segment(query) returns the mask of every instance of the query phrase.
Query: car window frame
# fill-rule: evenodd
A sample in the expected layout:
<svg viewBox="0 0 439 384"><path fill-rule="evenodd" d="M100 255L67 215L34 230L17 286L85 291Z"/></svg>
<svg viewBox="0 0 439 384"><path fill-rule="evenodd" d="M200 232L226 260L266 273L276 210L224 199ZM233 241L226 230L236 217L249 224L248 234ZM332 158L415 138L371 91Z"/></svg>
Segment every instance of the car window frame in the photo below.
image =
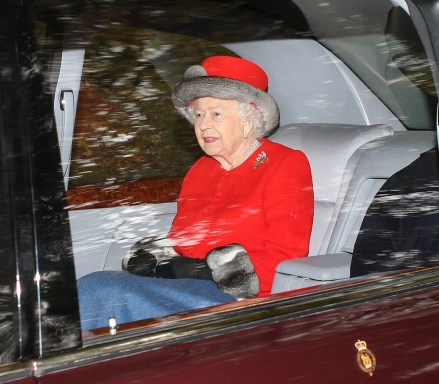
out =
<svg viewBox="0 0 439 384"><path fill-rule="evenodd" d="M142 327L145 327L146 331L149 327L156 325L157 320L153 319L151 320L146 320L138 322L134 324L121 325L120 328L122 330L126 329L127 333L134 332L141 332ZM315 295L319 297L321 291L326 292L326 290L333 292L344 287L351 287L351 284L356 284L349 282L340 282L342 283L337 283L333 286L318 288L315 292L305 293L305 295ZM83 334L85 340L90 340L90 345L94 345L96 336L100 336L98 338L107 334L110 331L106 328L104 329L96 330L96 332L87 332ZM238 305L237 312L245 310L247 304L250 307L249 312L259 305L264 306L265 302L269 303L274 298L266 298L261 301L257 300L254 302L255 306L252 305L251 300L245 305ZM194 314L197 319L197 313L203 313L206 311L209 313L213 312L214 316L222 313L222 305L221 308L208 309L191 312L188 315L191 320ZM387 280L388 275L394 277L395 273L386 273L373 278L373 281L380 283ZM289 300L289 296L293 301L296 295L302 295L297 292L287 292L275 297L283 297L283 300ZM403 271L395 274L401 276L406 276L406 273L421 273L422 270L429 270L430 266L425 268L417 269L412 272L407 272ZM357 278L359 285L370 283L369 277ZM424 24L418 24L425 19L419 20L415 27L421 30L427 26ZM234 305L226 304L224 308L227 315L229 315L228 307L234 307ZM424 35L423 42L428 48L428 40L424 41L428 36L428 34ZM429 56L432 59L431 64L436 63L437 58ZM409 1L409 7L416 7L416 5ZM176 315L177 322L181 321L180 315ZM432 69L433 71L437 68L433 65ZM180 314L184 318L186 314ZM235 308L231 310L234 312Z"/></svg>

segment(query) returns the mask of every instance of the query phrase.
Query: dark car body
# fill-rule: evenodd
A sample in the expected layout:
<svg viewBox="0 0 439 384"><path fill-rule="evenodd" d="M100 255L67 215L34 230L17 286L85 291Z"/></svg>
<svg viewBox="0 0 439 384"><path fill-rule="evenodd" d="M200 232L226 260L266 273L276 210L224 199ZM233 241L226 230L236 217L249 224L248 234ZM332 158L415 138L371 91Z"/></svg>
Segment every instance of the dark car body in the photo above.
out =
<svg viewBox="0 0 439 384"><path fill-rule="evenodd" d="M336 39L345 31L353 31L349 38L361 37L362 29L387 16L391 2L380 8L380 1L278 1L269 6L262 1L216 1L221 13L204 18L207 8L199 8L199 2L162 2L168 13L149 8L148 2L134 1L118 4L112 1L25 1L3 0L1 5L0 184L0 382L9 383L205 383L290 383L379 382L436 383L439 377L439 265L431 265L333 282L328 284L178 314L86 331L81 331L76 282L79 275L108 267L94 267L90 244L97 247L96 255L102 252L104 241L93 230L95 219L105 221L104 230L112 226L113 210L100 217L95 216L99 209L128 208L123 224L142 203L159 211L158 217L170 217L181 179L196 154L193 143L187 144L195 151L184 158L178 147L170 165L181 160L182 168L169 166L170 175L156 169L162 158L151 160L152 173L128 179L125 174L118 175L117 181L96 171L89 178L87 169L92 169L93 152L82 164L77 158L66 167L61 153L66 144L60 138L54 105L64 112L69 99L60 98L47 71L66 48L76 51L87 48L97 56L88 61L87 82L81 90L81 97L105 104L105 83L109 90L119 83L121 99L112 100L106 113L116 117L116 126L127 116L138 116L136 110L125 116L117 107L129 93L116 74L133 60L129 55L118 67L104 61L109 52L118 52L117 46L103 47L107 41L116 41L126 18L134 21L130 28L144 28L145 14L151 17L147 28L159 32L154 38L179 46L170 54L179 54L178 60L165 62L161 68L176 66L179 75L188 54L187 37L199 39L202 52L222 52L224 47L206 45L206 41L225 41L228 50L239 46L240 6L250 10L247 17L259 27L244 33L271 46L290 33L320 42L343 62L360 62L360 72L368 73L369 63L343 49L346 41ZM393 6L406 6L424 48L431 76L418 87L428 95L422 109L410 111L417 99L396 90L395 95L403 96L401 111L390 95L379 94L380 86L373 77L367 86L389 109L368 104L377 120L370 123L388 123L403 131L435 130L438 126L437 97L439 86L439 2L427 0L407 1ZM92 113L88 103L84 107L74 102L78 110L75 130L99 121L102 109ZM332 124L356 123L354 115L340 111L337 116L325 110L327 120L320 122ZM84 130L67 162L82 148L86 154L91 150L82 145L88 140L108 143L106 135L96 139ZM169 96L155 100L149 118L158 120L169 103ZM126 242L130 244L140 235L125 234L111 251L118 261ZM164 95L176 80L163 74L158 84ZM259 24L256 15L273 15L273 25ZM162 222L151 215L150 228L162 227ZM99 64L115 70L100 77ZM160 124L184 124L172 116ZM77 92L68 88L62 95L76 99ZM177 25L172 11L187 18ZM186 133L177 133L177 142L189 140ZM183 40L166 40L178 30ZM123 131L113 142L123 141L130 134ZM132 34L140 41L146 38L145 31ZM361 351L370 359L370 366L362 361ZM382 81L399 86L398 78ZM125 168L123 161L107 167ZM303 112L302 121L309 123L309 115ZM224 36L215 36L216 29L224 30ZM314 76L306 80L312 90ZM85 253L75 252L82 247L88 248ZM153 96L142 93L142 100ZM135 117L133 125L143 123ZM277 89L281 92L284 84L280 82ZM94 178L104 180L93 185ZM376 20L363 15L376 15ZM340 104L333 103L331 112ZM136 188L141 192L126 193ZM99 124L96 133L105 127ZM322 103L311 106L317 110ZM336 23L340 29L330 29Z"/></svg>

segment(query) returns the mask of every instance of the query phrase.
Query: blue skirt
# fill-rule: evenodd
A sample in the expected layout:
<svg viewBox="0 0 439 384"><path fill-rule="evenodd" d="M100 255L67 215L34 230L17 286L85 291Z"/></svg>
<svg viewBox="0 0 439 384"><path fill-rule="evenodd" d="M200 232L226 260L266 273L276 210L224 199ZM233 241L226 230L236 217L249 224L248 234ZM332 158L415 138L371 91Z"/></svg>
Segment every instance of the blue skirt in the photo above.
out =
<svg viewBox="0 0 439 384"><path fill-rule="evenodd" d="M124 271L99 271L81 277L77 282L81 322L81 329L86 330L108 326L108 318L115 317L118 324L138 320L158 317L194 309L235 301L233 297L220 291L214 282L209 280L183 279L167 279L138 276Z"/></svg>

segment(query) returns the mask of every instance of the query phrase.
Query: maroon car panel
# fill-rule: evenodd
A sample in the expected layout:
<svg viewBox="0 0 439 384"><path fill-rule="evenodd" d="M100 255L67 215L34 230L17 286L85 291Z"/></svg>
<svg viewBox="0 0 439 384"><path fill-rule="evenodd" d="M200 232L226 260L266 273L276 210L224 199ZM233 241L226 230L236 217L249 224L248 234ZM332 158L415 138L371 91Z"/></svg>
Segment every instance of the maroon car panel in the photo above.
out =
<svg viewBox="0 0 439 384"><path fill-rule="evenodd" d="M388 297L378 300L292 319L191 342L172 345L138 354L38 377L38 381L43 384L98 383L137 383L141 382L156 383L277 383L334 383L338 382L379 383L401 382L419 384L419 374L424 382L434 382L439 375L439 351L435 345L439 336L437 325L437 313L439 305L439 288L435 287L393 297ZM354 344L359 340L366 341L368 350L376 357L376 366L371 375L361 369L357 360L357 350Z"/></svg>

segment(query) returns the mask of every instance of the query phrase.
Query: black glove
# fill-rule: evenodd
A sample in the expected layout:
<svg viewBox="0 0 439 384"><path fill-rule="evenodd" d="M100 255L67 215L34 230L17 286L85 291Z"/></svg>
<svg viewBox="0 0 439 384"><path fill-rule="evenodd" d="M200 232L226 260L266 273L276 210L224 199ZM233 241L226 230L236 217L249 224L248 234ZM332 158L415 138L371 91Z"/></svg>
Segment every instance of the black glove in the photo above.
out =
<svg viewBox="0 0 439 384"><path fill-rule="evenodd" d="M122 263L122 269L134 274L138 275L143 276L155 277L155 269L157 265L157 259L155 255L150 252L150 245L151 241L147 239L142 239L134 244L130 250L128 255L123 258Z"/></svg>
<svg viewBox="0 0 439 384"><path fill-rule="evenodd" d="M172 279L187 278L195 279L212 280L212 275L205 259L192 258L180 256L178 256L165 260L159 263L156 268L156 277Z"/></svg>

